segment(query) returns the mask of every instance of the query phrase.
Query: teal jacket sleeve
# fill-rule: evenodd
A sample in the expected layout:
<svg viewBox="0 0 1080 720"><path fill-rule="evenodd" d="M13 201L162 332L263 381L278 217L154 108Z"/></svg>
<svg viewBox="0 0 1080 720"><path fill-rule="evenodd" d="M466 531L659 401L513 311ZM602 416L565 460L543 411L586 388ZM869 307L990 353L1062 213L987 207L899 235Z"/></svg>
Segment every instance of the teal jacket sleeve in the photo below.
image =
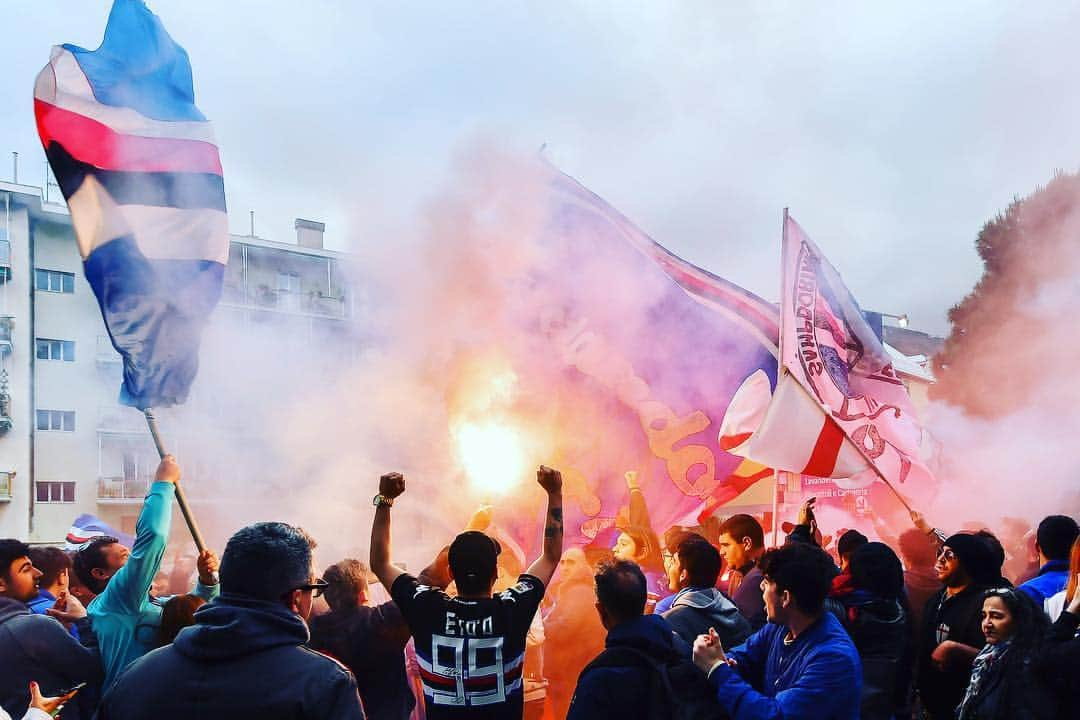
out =
<svg viewBox="0 0 1080 720"><path fill-rule="evenodd" d="M136 525L136 538L127 562L109 581L104 591L96 603L98 613L117 613L132 614L137 613L148 593L154 577L159 570L171 528L172 506L175 490L174 484L163 482L153 482L146 497Z"/></svg>
<svg viewBox="0 0 1080 720"><path fill-rule="evenodd" d="M861 688L860 669L845 654L825 651L820 653L808 663L804 671L791 686L770 697L760 693L729 666L722 663L711 672L708 679L715 691L720 705L728 712L732 720L809 720L825 717L839 717L841 708L851 699L852 688Z"/></svg>
<svg viewBox="0 0 1080 720"><path fill-rule="evenodd" d="M219 596L220 592L219 588L220 584L204 585L201 581L197 581L192 594L196 595L204 600L208 603L211 602Z"/></svg>

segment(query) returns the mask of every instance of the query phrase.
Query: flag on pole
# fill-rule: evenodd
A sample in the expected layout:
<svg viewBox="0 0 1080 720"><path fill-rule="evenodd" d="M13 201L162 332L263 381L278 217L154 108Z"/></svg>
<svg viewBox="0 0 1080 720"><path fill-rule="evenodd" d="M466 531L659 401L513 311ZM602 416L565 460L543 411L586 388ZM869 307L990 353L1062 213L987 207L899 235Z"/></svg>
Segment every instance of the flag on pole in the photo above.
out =
<svg viewBox="0 0 1080 720"><path fill-rule="evenodd" d="M38 76L35 86L35 110L38 132L52 170L67 201L86 276L98 300L109 336L125 362L121 402L143 409L183 403L197 372L199 341L203 327L220 296L229 247L222 167L210 124L195 105L191 67L187 54L168 34L160 21L141 0L114 0L101 47L91 51L70 44L54 47L48 64Z"/></svg>
<svg viewBox="0 0 1080 720"><path fill-rule="evenodd" d="M821 477L848 478L859 484L869 484L878 473L891 483L928 482L933 478L919 457L922 430L902 381L893 369L892 358L864 318L862 311L834 268L796 222L788 216L785 221L781 315L781 363L784 370L765 412L760 411L761 399L768 391L768 383L748 377L730 406L722 432L731 445L729 451L784 470Z"/></svg>
<svg viewBox="0 0 1080 720"><path fill-rule="evenodd" d="M65 538L65 550L70 551L80 550L96 537L109 536L118 538L122 544L131 547L134 543L134 537L128 534L120 532L97 517L91 514L80 514L73 522Z"/></svg>

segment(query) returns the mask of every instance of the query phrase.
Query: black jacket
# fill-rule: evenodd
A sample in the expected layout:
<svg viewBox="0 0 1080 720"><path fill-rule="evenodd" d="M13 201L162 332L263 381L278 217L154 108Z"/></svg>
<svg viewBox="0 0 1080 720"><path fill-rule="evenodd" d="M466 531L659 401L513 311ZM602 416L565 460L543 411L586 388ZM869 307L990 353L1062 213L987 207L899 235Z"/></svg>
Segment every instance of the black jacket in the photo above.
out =
<svg viewBox="0 0 1080 720"><path fill-rule="evenodd" d="M80 645L57 620L49 616L32 614L24 603L5 597L0 597L0 706L13 717L20 718L25 713L30 702L29 681L36 681L46 696L53 696L81 682L95 683L102 681L103 671L98 654ZM71 703L65 711L65 718L76 720L80 717L78 703Z"/></svg>
<svg viewBox="0 0 1080 720"><path fill-rule="evenodd" d="M1055 695L1034 670L1034 654L1009 657L1015 651L1011 650L1005 654L1002 662L990 670L978 692L964 708L959 720L1057 720L1060 716Z"/></svg>
<svg viewBox="0 0 1080 720"><path fill-rule="evenodd" d="M643 710L653 705L652 672L643 664L634 663L618 667L586 667L579 679L566 720L593 720L638 718L643 717ZM654 615L644 615L620 624L608 632L606 643L608 649L626 647L638 650L659 662L667 660L684 659L688 656L688 649L662 617Z"/></svg>
<svg viewBox="0 0 1080 720"><path fill-rule="evenodd" d="M1056 689L1064 708L1080 708L1080 685L1076 678L1076 670L1080 665L1080 637L1078 637L1079 617L1065 610L1049 629L1042 648L1037 657L1037 669L1042 679L1051 684Z"/></svg>
<svg viewBox="0 0 1080 720"><path fill-rule="evenodd" d="M368 720L405 720L414 709L415 701L406 673L404 649L410 638L410 630L397 605L391 601L375 607L364 606L335 610L310 620L311 637L310 647L333 657L345 664L354 674Z"/></svg>
<svg viewBox="0 0 1080 720"><path fill-rule="evenodd" d="M933 652L943 640L951 640L979 649L986 643L981 628L981 612L985 587L973 584L950 598L944 588L929 599L925 607L918 642L917 686L924 707L932 720L954 720L956 709L963 698L970 678L971 663L946 670L937 669L930 658Z"/></svg>
<svg viewBox="0 0 1080 720"><path fill-rule="evenodd" d="M98 716L99 720L314 720L333 718L343 720L362 720L364 715L353 677L347 669L334 660L303 646L310 640L307 625L283 606L237 596L224 595L195 612L196 625L183 629L172 645L154 650L129 666L105 695Z"/></svg>
<svg viewBox="0 0 1080 720"><path fill-rule="evenodd" d="M859 654L862 667L863 681L860 703L861 720L890 720L905 706L911 679L910 667L914 659L908 615L898 600L862 596L858 593L842 600L830 598L825 606L837 615L848 632Z"/></svg>

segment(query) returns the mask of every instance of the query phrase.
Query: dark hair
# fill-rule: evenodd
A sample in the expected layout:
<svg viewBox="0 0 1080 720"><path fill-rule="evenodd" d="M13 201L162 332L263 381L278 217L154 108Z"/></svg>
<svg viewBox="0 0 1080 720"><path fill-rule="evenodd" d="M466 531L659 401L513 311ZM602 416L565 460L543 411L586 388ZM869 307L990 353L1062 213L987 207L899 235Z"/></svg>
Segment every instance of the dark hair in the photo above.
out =
<svg viewBox="0 0 1080 720"><path fill-rule="evenodd" d="M105 568L107 563L105 555L105 547L119 542L119 538L109 536L97 536L90 541L76 553L72 563L74 571L83 585L96 594L100 594L107 583L94 577L91 571L96 568Z"/></svg>
<svg viewBox="0 0 1080 720"><path fill-rule="evenodd" d="M1050 560L1068 560L1071 547L1080 533L1080 529L1074 519L1068 516L1060 515L1050 515L1042 520L1039 524L1036 535L1036 539L1042 553Z"/></svg>
<svg viewBox="0 0 1080 720"><path fill-rule="evenodd" d="M687 527L676 525L668 528L663 534L663 538L664 547L671 551L678 546L683 539L693 533Z"/></svg>
<svg viewBox="0 0 1080 720"><path fill-rule="evenodd" d="M1013 621L1013 634L1011 640L1010 651L1006 656L1013 656L1013 663L1037 655L1050 624L1050 620L1041 607L1024 591L1012 588L1003 588L988 589L984 594L984 600L993 597L999 597L1008 609Z"/></svg>
<svg viewBox="0 0 1080 720"><path fill-rule="evenodd" d="M332 610L343 610L356 608L358 604L358 595L362 592L366 592L368 585L366 574L368 570L366 565L356 559L348 558L326 568L323 574L323 578L328 584L324 593L327 603Z"/></svg>
<svg viewBox="0 0 1080 720"><path fill-rule="evenodd" d="M10 574L11 566L16 560L29 555L30 550L29 546L25 543L16 539L0 539L0 577L10 579Z"/></svg>
<svg viewBox="0 0 1080 720"><path fill-rule="evenodd" d="M982 540L988 549L990 563L984 572L974 579L987 585L996 584L1011 584L1002 577L1002 570L1006 557L1005 549L997 536L989 530L984 528L975 532L974 535Z"/></svg>
<svg viewBox="0 0 1080 720"><path fill-rule="evenodd" d="M490 592L497 573L498 558L502 551L501 546L496 540L479 531L466 531L456 536L448 549L448 563L459 593L474 595L484 594Z"/></svg>
<svg viewBox="0 0 1080 720"><path fill-rule="evenodd" d="M746 514L736 514L726 519L720 526L719 535L728 534L735 542L740 542L744 537L749 537L753 548L759 548L764 546L764 532L762 526L753 516Z"/></svg>
<svg viewBox="0 0 1080 720"><path fill-rule="evenodd" d="M899 559L890 547L880 542L869 542L854 550L850 559L850 572L854 585L859 589L868 591L878 597L889 599L899 599L904 591L904 580L903 569Z"/></svg>
<svg viewBox="0 0 1080 720"><path fill-rule="evenodd" d="M634 561L616 560L601 565L595 576L596 595L599 602L617 623L643 615L647 597L647 582L641 569Z"/></svg>
<svg viewBox="0 0 1080 720"><path fill-rule="evenodd" d="M39 581L39 587L47 588L53 585L64 570L71 571L72 561L62 549L55 547L35 547L30 549L29 554L30 559L35 568L43 573Z"/></svg>
<svg viewBox="0 0 1080 720"><path fill-rule="evenodd" d="M769 549L762 557L759 568L766 579L776 584L778 592L787 591L793 596L795 605L805 613L812 615L821 611L836 571L831 557L818 547L804 543L790 543L779 548Z"/></svg>
<svg viewBox="0 0 1080 720"><path fill-rule="evenodd" d="M842 534L838 539L836 545L836 549L839 557L849 556L859 548L867 544L869 541L867 537L857 530L853 529L849 529Z"/></svg>
<svg viewBox="0 0 1080 720"><path fill-rule="evenodd" d="M679 559L681 567L686 570L690 587L713 587L720 573L722 562L721 557L717 549L702 536L696 533L686 533L679 541L675 549Z"/></svg>
<svg viewBox="0 0 1080 720"><path fill-rule="evenodd" d="M183 594L171 597L163 606L157 641L157 646L161 647L172 643L182 629L195 624L194 612L207 602L203 598L192 594Z"/></svg>
<svg viewBox="0 0 1080 720"><path fill-rule="evenodd" d="M228 541L221 559L220 570L220 586L223 593L246 596L275 603L286 593L309 582L311 575L312 550L317 543L301 528L278 522L261 522L243 528L235 533Z"/></svg>
<svg viewBox="0 0 1080 720"><path fill-rule="evenodd" d="M914 567L933 567L936 557L936 547L922 530L915 528L909 528L900 535L898 541L900 552Z"/></svg>

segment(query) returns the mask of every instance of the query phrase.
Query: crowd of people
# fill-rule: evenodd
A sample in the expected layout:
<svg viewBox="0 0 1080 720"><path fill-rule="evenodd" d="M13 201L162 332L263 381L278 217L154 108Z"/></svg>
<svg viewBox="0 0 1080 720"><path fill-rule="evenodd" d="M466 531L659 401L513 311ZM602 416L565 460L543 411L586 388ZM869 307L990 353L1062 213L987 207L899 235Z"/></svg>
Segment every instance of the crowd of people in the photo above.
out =
<svg viewBox="0 0 1080 720"><path fill-rule="evenodd" d="M686 718L928 720L1080 717L1080 692L1073 664L1080 656L1080 527L1067 515L1048 516L1033 531L1038 564L1015 563L989 528L944 534L913 512L913 527L876 542L854 529L839 535L833 557L823 547L811 498L781 545L767 548L763 526L751 515L735 515L710 525L652 531L636 477L627 476L630 501L611 542L564 548L561 474L541 465L536 480L548 497L540 550L529 566L513 541L496 530L487 507L415 576L392 561L392 509L406 491L405 479L396 472L380 477L367 564L349 557L318 571L314 559L315 540L300 528L274 521L243 527L229 538L220 559L209 550L162 573L179 465L169 456L160 463L140 514L132 548L104 535L71 552L0 539L0 718L125 720L198 718L448 720Z"/></svg>

